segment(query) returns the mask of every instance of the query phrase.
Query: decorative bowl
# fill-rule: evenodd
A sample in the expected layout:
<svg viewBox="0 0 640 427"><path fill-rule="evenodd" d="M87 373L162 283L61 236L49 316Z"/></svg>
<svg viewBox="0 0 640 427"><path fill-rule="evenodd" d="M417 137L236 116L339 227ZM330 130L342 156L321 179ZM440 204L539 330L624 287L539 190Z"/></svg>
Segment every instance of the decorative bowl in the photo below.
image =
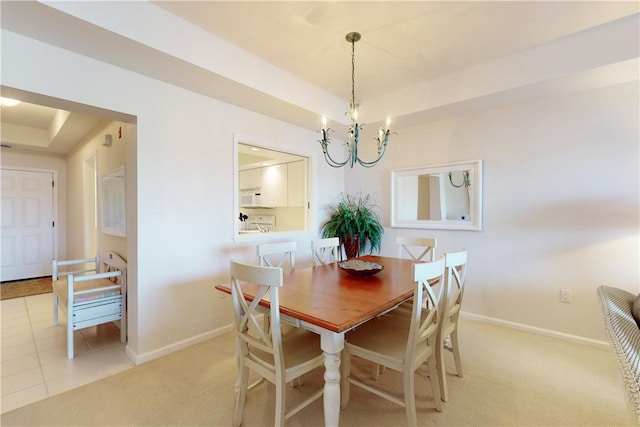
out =
<svg viewBox="0 0 640 427"><path fill-rule="evenodd" d="M338 263L338 266L345 271L351 274L359 276L367 276L375 274L383 270L384 266L380 264L373 262L364 261L356 259L353 259Z"/></svg>

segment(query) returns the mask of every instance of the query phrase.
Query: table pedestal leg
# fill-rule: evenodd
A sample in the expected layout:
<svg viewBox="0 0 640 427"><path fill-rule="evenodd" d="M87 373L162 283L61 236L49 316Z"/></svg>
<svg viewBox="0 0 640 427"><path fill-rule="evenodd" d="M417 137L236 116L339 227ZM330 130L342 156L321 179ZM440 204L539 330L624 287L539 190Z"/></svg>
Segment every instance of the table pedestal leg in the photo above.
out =
<svg viewBox="0 0 640 427"><path fill-rule="evenodd" d="M335 427L339 426L340 404L340 353L344 346L344 334L340 333L321 334L321 346L324 353L324 362L325 368L324 379L325 383L324 388L324 408L325 426Z"/></svg>

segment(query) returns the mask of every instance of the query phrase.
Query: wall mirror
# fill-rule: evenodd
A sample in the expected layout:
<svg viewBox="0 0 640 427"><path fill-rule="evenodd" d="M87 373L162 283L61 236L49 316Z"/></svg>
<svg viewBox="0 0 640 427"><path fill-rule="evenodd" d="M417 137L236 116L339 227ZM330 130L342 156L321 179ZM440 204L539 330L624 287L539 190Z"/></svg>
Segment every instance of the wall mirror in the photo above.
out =
<svg viewBox="0 0 640 427"><path fill-rule="evenodd" d="M307 229L308 216L308 159L300 155L273 149L254 142L245 137L236 136L235 199L234 207L235 211L234 235L248 235L268 237L278 232L303 231Z"/></svg>
<svg viewBox="0 0 640 427"><path fill-rule="evenodd" d="M398 228L411 228L465 230L474 230L478 231L482 229L482 160L469 161L443 164L413 168L392 170L391 177L391 226Z"/></svg>

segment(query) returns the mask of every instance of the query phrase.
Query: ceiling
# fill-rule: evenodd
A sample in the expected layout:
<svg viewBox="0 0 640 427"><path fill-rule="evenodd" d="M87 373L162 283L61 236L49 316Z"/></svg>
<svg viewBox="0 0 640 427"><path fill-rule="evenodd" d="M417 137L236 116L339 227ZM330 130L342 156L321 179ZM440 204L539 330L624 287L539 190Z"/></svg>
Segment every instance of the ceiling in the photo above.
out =
<svg viewBox="0 0 640 427"><path fill-rule="evenodd" d="M528 2L512 1L345 1L169 1L147 2L2 2L2 28L146 75L311 129L319 127L319 115L326 113L333 125L347 122L344 113L351 96L351 45L345 41L346 32L359 31L363 37L355 46L355 99L362 104L361 119L376 124L392 114L394 126L406 126L503 104L517 102L557 91L592 89L595 80L603 82L603 73L616 74L613 83L638 76L638 1L552 1ZM3 144L7 129L33 128L48 135L56 152L65 153L74 143L64 145L51 138L54 118L65 114L23 104L19 107L2 108ZM76 135L85 134L103 118L79 109L66 116L85 122ZM619 36L620 21L631 35L624 43L608 42ZM25 142L14 137L14 147Z"/></svg>
<svg viewBox="0 0 640 427"><path fill-rule="evenodd" d="M266 148L240 142L237 149L238 155L238 162L239 170L250 169L303 160L305 158L293 154L277 151Z"/></svg>
<svg viewBox="0 0 640 427"><path fill-rule="evenodd" d="M93 116L25 102L11 107L2 106L0 112L0 123L3 148L21 149L46 152L52 154L66 154L83 139L89 136L94 130L105 125L109 121L98 116Z"/></svg>
<svg viewBox="0 0 640 427"><path fill-rule="evenodd" d="M638 11L638 5L631 2L616 4L611 2L431 1L353 1L349 2L227 1L157 1L156 5L306 81L340 98L348 100L351 92L351 45L344 38L351 31L361 32L363 38L355 44L357 98L364 100L491 61L622 17Z"/></svg>

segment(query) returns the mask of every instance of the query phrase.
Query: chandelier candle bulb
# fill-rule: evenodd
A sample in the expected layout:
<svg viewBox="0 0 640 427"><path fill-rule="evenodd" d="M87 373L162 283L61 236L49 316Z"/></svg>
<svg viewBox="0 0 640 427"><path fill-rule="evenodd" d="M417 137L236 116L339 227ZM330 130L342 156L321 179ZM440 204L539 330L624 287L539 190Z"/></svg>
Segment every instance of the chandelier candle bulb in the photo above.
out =
<svg viewBox="0 0 640 427"><path fill-rule="evenodd" d="M322 128L323 140L326 140L327 138L326 131L327 133L327 121L326 116L323 115L322 118Z"/></svg>

